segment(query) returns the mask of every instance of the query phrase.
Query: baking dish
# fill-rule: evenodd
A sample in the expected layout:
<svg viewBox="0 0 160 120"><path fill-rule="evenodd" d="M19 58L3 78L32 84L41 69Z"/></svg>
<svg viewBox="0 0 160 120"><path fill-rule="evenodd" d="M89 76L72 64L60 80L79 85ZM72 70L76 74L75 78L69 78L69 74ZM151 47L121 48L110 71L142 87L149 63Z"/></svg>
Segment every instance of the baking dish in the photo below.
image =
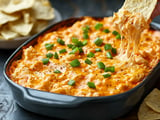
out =
<svg viewBox="0 0 160 120"><path fill-rule="evenodd" d="M158 63L146 78L138 85L132 89L126 92L119 94L110 96L96 97L81 97L71 96L53 93L46 92L28 88L23 87L15 83L8 77L8 73L11 63L21 57L22 52L22 48L26 48L37 43L37 39L40 35L53 31L57 30L58 28L66 26L67 27L71 26L71 25L77 21L83 20L83 16L79 18L71 18L58 23L52 25L38 34L34 36L28 40L17 49L9 58L6 62L4 66L4 70L3 72L6 80L10 86L15 100L20 106L29 111L43 115L65 119L82 120L86 120L90 119L97 120L111 120L118 117L123 115L131 110L134 106L138 104L141 99L152 89L157 80L160 76L159 71L160 73L160 63ZM159 29L160 27L158 24L152 23L151 26L154 29ZM99 20L103 19L95 16L94 18L94 19Z"/></svg>

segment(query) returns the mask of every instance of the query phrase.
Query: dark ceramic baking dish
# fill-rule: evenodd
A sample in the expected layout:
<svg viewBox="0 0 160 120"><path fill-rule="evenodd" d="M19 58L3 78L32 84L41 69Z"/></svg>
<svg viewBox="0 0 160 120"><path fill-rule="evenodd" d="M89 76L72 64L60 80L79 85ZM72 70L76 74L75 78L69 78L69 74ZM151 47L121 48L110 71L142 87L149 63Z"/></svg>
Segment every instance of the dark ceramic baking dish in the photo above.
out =
<svg viewBox="0 0 160 120"><path fill-rule="evenodd" d="M153 87L157 80L160 76L160 63L157 64L157 65L143 81L138 85L132 89L126 92L117 95L98 97L81 97L71 96L53 93L46 92L28 88L23 87L13 82L9 77L9 72L8 72L13 61L18 59L21 57L22 51L23 48L27 48L28 46L33 45L37 43L37 39L39 36L51 31L54 31L61 27L67 26L68 27L70 26L77 21L79 21L83 19L83 17L79 18L73 18L66 20L63 21L50 26L48 28L36 35L31 38L19 47L9 58L6 62L4 66L4 74L5 78L9 85L12 91L14 98L19 105L25 109L29 111L43 115L60 118L64 119L81 120L111 120L118 117L123 115L128 112L144 98L144 97ZM152 23L151 27L154 29L159 29L160 27L158 24ZM101 18L95 18L93 19L99 20L103 19Z"/></svg>

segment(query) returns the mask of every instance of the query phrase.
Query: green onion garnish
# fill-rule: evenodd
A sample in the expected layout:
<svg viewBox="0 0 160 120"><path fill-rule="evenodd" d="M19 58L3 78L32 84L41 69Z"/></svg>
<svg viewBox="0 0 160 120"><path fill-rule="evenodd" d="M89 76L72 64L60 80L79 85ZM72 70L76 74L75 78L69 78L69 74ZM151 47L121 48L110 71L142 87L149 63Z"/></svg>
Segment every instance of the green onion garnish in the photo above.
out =
<svg viewBox="0 0 160 120"><path fill-rule="evenodd" d="M70 65L73 67L79 67L80 65L80 63L78 59L76 59L72 61L71 60Z"/></svg>
<svg viewBox="0 0 160 120"><path fill-rule="evenodd" d="M84 33L83 35L83 39L88 39L89 37L88 33Z"/></svg>
<svg viewBox="0 0 160 120"><path fill-rule="evenodd" d="M116 39L121 39L121 35L119 34L117 34L116 37Z"/></svg>
<svg viewBox="0 0 160 120"><path fill-rule="evenodd" d="M105 44L104 49L107 50L111 50L112 48L111 44Z"/></svg>
<svg viewBox="0 0 160 120"><path fill-rule="evenodd" d="M116 31L113 31L112 33L113 35L117 35L120 34Z"/></svg>
<svg viewBox="0 0 160 120"><path fill-rule="evenodd" d="M61 73L61 71L57 70L55 70L54 73Z"/></svg>
<svg viewBox="0 0 160 120"><path fill-rule="evenodd" d="M56 52L55 51L54 57L55 59L59 59L58 53Z"/></svg>
<svg viewBox="0 0 160 120"><path fill-rule="evenodd" d="M107 52L106 54L107 58L112 59L113 58L111 52Z"/></svg>
<svg viewBox="0 0 160 120"><path fill-rule="evenodd" d="M82 47L77 48L79 49L79 53L83 53L83 51Z"/></svg>
<svg viewBox="0 0 160 120"><path fill-rule="evenodd" d="M51 50L53 48L54 44L47 43L46 42L45 47L47 50Z"/></svg>
<svg viewBox="0 0 160 120"><path fill-rule="evenodd" d="M86 58L85 63L91 65L92 63L92 61L88 59L87 60Z"/></svg>
<svg viewBox="0 0 160 120"><path fill-rule="evenodd" d="M110 67L105 67L104 71L107 72L115 72L115 67L113 66L108 66Z"/></svg>
<svg viewBox="0 0 160 120"><path fill-rule="evenodd" d="M99 23L98 22L95 26L95 29L98 30L102 28L103 26L103 24Z"/></svg>
<svg viewBox="0 0 160 120"><path fill-rule="evenodd" d="M108 33L110 32L109 29L105 29L104 31L103 29L103 32Z"/></svg>
<svg viewBox="0 0 160 120"><path fill-rule="evenodd" d="M72 86L75 85L75 80L70 80L68 83L68 85Z"/></svg>
<svg viewBox="0 0 160 120"><path fill-rule="evenodd" d="M68 54L73 54L77 53L78 54L79 53L79 49L80 48L76 47Z"/></svg>
<svg viewBox="0 0 160 120"><path fill-rule="evenodd" d="M88 82L87 84L89 88L96 88L95 84L93 83L95 82Z"/></svg>
<svg viewBox="0 0 160 120"><path fill-rule="evenodd" d="M48 53L47 52L46 57L50 58L54 56L53 55L52 53Z"/></svg>
<svg viewBox="0 0 160 120"><path fill-rule="evenodd" d="M72 37L72 43L77 43L79 40L77 37Z"/></svg>
<svg viewBox="0 0 160 120"><path fill-rule="evenodd" d="M97 46L101 46L103 42L103 40L101 38L97 37L94 41L94 42Z"/></svg>
<svg viewBox="0 0 160 120"><path fill-rule="evenodd" d="M91 58L95 56L95 54L91 52L87 54L87 57Z"/></svg>
<svg viewBox="0 0 160 120"><path fill-rule="evenodd" d="M106 78L111 77L111 75L107 73L108 74L103 74L103 77Z"/></svg>
<svg viewBox="0 0 160 120"><path fill-rule="evenodd" d="M117 49L116 48L112 48L111 50L113 54L117 54Z"/></svg>
<svg viewBox="0 0 160 120"><path fill-rule="evenodd" d="M89 25L86 25L86 26L82 28L82 29L84 33L88 33L89 29L90 29Z"/></svg>
<svg viewBox="0 0 160 120"><path fill-rule="evenodd" d="M60 38L58 38L57 41L59 44L64 45L66 43Z"/></svg>
<svg viewBox="0 0 160 120"><path fill-rule="evenodd" d="M42 61L44 65L48 63L49 62L49 58L43 58Z"/></svg>
<svg viewBox="0 0 160 120"><path fill-rule="evenodd" d="M98 62L97 65L99 69L105 69L105 66L103 62Z"/></svg>
<svg viewBox="0 0 160 120"><path fill-rule="evenodd" d="M101 52L101 48L96 48L95 51L97 52Z"/></svg>
<svg viewBox="0 0 160 120"><path fill-rule="evenodd" d="M87 45L88 41L86 40L85 40L82 42L83 46Z"/></svg>
<svg viewBox="0 0 160 120"><path fill-rule="evenodd" d="M61 49L59 52L60 54L63 53L67 52L66 49Z"/></svg>
<svg viewBox="0 0 160 120"><path fill-rule="evenodd" d="M68 49L69 48L71 48L75 45L69 44L67 44Z"/></svg>

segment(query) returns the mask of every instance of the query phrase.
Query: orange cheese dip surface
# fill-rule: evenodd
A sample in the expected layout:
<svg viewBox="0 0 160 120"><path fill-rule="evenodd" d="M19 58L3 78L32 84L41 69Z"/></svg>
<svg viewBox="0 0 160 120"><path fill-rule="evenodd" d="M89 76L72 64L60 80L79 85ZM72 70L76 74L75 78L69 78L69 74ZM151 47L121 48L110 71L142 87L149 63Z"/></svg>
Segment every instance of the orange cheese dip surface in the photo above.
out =
<svg viewBox="0 0 160 120"><path fill-rule="evenodd" d="M95 96L107 96L122 93L126 91L131 89L137 85L142 82L142 81L156 65L159 61L160 57L160 32L151 30L146 30L142 33L140 42L138 48L139 49L134 58L134 62L131 64L126 61L120 59L123 54L119 54L126 50L127 46L127 40L114 30L113 27L112 17L107 17L101 20L96 20L90 17L85 17L84 19L76 22L70 27L61 28L56 31L51 32L39 37L36 45L23 49L23 53L21 59L13 62L10 68L10 78L16 83L25 87L50 92L75 96L84 96L88 97ZM123 40L123 50L121 47L121 43ZM129 48L133 49L133 45Z"/></svg>

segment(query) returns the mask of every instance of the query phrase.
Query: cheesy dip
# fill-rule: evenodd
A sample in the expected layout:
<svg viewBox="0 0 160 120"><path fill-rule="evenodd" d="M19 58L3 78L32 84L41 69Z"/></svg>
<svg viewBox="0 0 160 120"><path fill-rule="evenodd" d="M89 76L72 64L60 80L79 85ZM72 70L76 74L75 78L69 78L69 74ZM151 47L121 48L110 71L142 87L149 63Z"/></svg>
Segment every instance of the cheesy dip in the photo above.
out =
<svg viewBox="0 0 160 120"><path fill-rule="evenodd" d="M128 63L131 61L126 61L119 58L123 57L121 53L127 49L128 41L123 37L113 28L113 24L112 17L107 17L100 20L97 20L90 17L84 17L84 19L76 22L71 26L67 27L60 28L56 31L50 32L43 35L38 38L38 42L36 45L27 47L23 49L23 53L21 59L13 62L10 68L10 78L16 83L25 87L50 92L75 96L107 96L122 93L126 91L131 89L137 85L142 82L142 81L156 65L159 61L160 57L160 32L151 30L146 28L141 35L140 44L139 42L138 51L134 56L134 60L132 64ZM131 52L133 51L133 42L128 51ZM123 41L123 50L121 45L121 41Z"/></svg>

